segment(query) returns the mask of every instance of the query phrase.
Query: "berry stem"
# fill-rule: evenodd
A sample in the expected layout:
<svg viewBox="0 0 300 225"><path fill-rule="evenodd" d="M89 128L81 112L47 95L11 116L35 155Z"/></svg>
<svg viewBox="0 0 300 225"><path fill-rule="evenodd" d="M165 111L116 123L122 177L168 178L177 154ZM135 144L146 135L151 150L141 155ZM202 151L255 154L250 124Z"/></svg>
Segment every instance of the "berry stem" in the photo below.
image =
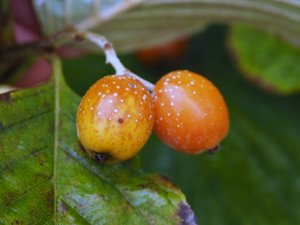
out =
<svg viewBox="0 0 300 225"><path fill-rule="evenodd" d="M144 79L133 73L129 70L122 64L115 51L112 44L103 36L90 32L84 32L80 34L80 36L89 41L95 44L100 47L103 51L106 57L106 64L110 64L115 70L116 71L116 75L128 75L133 77L140 81L148 90L152 92L154 88L154 85L150 82Z"/></svg>

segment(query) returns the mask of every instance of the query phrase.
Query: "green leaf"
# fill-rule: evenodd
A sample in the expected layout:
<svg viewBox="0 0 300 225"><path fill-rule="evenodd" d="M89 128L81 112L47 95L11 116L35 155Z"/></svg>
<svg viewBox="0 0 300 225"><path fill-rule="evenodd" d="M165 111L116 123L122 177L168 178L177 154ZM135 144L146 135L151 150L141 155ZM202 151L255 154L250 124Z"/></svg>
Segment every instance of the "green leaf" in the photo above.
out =
<svg viewBox="0 0 300 225"><path fill-rule="evenodd" d="M89 158L79 145L76 133L76 113L80 98L70 90L61 76L60 60L54 59L54 80L45 85L36 88L7 93L0 96L0 224L130 224L196 224L194 214L180 190L163 177L156 175L143 173L130 162L114 165L99 165Z"/></svg>
<svg viewBox="0 0 300 225"><path fill-rule="evenodd" d="M229 42L242 72L248 77L256 82L263 87L284 94L289 94L300 90L300 50L286 43L280 39L275 37L270 34L249 26L243 25L236 25L231 27Z"/></svg>
<svg viewBox="0 0 300 225"><path fill-rule="evenodd" d="M153 1L139 0L122 1L118 0L103 0L100 5L98 0L89 1L83 0L79 0L75 2L64 0L42 1L36 0L33 2L43 30L45 34L50 35L72 24L80 30L91 30L95 32L106 36L116 47L120 51L131 51L149 46L166 42L179 36L189 35L201 29L208 24L219 22L232 23L237 23L244 22L267 29L273 33L280 36L295 46L300 46L299 36L300 34L300 5L298 0L281 1L263 0L257 1L245 0L241 1L233 0L216 0L212 1L202 0L157 0ZM96 50L88 44L83 46L92 51Z"/></svg>

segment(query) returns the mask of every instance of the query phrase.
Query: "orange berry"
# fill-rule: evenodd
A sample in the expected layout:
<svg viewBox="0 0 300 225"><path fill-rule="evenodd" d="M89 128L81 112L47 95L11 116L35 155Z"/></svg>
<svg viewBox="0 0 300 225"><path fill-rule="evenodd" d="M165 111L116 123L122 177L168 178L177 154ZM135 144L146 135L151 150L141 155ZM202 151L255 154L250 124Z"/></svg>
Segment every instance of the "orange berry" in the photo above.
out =
<svg viewBox="0 0 300 225"><path fill-rule="evenodd" d="M126 160L136 155L146 142L151 134L154 120L153 109L153 101L147 89L135 78L127 76L110 75L99 80L86 92L81 101L77 114L77 130L79 139L82 145L88 153L99 153L93 155L96 160L101 160L104 155L108 155L107 162L117 162Z"/></svg>
<svg viewBox="0 0 300 225"><path fill-rule="evenodd" d="M156 84L154 90L154 110L155 116L154 131L163 142L175 149L186 153L195 154L211 149L214 149L227 134L229 127L229 116L226 104L222 96L218 90L209 80L202 76L186 70L180 70L171 72L161 78Z"/></svg>

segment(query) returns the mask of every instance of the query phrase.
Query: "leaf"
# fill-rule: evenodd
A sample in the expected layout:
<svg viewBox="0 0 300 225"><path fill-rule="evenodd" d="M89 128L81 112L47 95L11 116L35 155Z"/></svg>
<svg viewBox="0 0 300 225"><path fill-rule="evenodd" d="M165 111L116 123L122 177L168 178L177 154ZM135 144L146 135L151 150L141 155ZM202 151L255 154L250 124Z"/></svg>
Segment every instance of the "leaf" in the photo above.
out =
<svg viewBox="0 0 300 225"><path fill-rule="evenodd" d="M268 33L259 30L249 26L241 25L236 25L231 27L229 42L242 72L248 77L256 82L261 86L274 91L284 94L289 94L300 90L300 49L297 49Z"/></svg>
<svg viewBox="0 0 300 225"><path fill-rule="evenodd" d="M122 164L101 166L92 161L80 148L77 140L75 122L77 108L80 98L68 88L61 75L60 61L54 59L54 80L45 85L36 88L7 93L0 96L0 224L139 224L196 224L194 214L181 191L166 179L157 175L143 173L130 162Z"/></svg>
<svg viewBox="0 0 300 225"><path fill-rule="evenodd" d="M268 0L254 1L246 0L242 1L232 0L216 0L212 1L202 0L197 1L193 0L166 0L144 1L140 0L122 1L117 0L113 1L102 1L98 5L99 0L88 1L82 0L74 2L70 1L43 1L35 0L34 5L45 34L50 35L72 24L80 30L91 30L95 32L106 36L115 46L120 51L133 51L140 48L148 47L152 45L164 43L178 36L182 36L189 35L201 29L207 24L223 22L228 23L238 23L245 22L267 30L283 38L290 43L296 46L300 46L299 36L300 34L300 5L297 0L281 1L272 1ZM83 46L92 51L96 50L92 46L88 45Z"/></svg>
<svg viewBox="0 0 300 225"><path fill-rule="evenodd" d="M215 83L222 93L228 105L231 120L229 136L221 143L220 151L214 155L203 154L196 156L185 155L170 149L164 145L154 136L150 139L142 153L143 168L147 171L156 171L169 177L182 188L201 223L208 225L233 225L237 224L250 225L256 224L265 225L285 225L300 224L299 204L300 198L299 174L300 168L300 140L299 136L300 124L300 95L286 96L273 95L260 90L243 78L232 61L225 45L227 30L219 26L210 28L205 33L196 35L191 41L185 58L173 67L178 68L183 68L198 72L207 77ZM128 64L128 68L135 68L136 63Z"/></svg>

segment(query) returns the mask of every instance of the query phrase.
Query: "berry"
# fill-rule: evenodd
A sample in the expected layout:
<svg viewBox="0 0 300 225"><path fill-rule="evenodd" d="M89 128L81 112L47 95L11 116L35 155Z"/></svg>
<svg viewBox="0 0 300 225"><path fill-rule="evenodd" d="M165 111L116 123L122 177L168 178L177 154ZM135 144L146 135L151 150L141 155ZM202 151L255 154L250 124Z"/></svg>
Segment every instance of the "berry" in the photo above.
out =
<svg viewBox="0 0 300 225"><path fill-rule="evenodd" d="M149 67L152 68L158 68L160 69L172 65L181 59L186 49L188 42L187 38L180 37L166 44L159 46L143 49L138 51L136 54L138 58L144 65Z"/></svg>
<svg viewBox="0 0 300 225"><path fill-rule="evenodd" d="M226 105L222 96L218 90L209 80L198 74L184 70L180 70L171 72L161 78L154 87L154 110L155 116L154 131L161 140L173 148L186 153L195 154L202 152L205 150L214 149L227 134L229 127L229 116Z"/></svg>
<svg viewBox="0 0 300 225"><path fill-rule="evenodd" d="M77 129L78 137L82 145L87 152L93 155L96 161L101 162L105 160L107 162L118 162L126 160L136 155L146 142L150 136L154 122L153 109L153 101L147 89L135 78L127 76L110 75L99 80L86 92L81 101L77 114Z"/></svg>

